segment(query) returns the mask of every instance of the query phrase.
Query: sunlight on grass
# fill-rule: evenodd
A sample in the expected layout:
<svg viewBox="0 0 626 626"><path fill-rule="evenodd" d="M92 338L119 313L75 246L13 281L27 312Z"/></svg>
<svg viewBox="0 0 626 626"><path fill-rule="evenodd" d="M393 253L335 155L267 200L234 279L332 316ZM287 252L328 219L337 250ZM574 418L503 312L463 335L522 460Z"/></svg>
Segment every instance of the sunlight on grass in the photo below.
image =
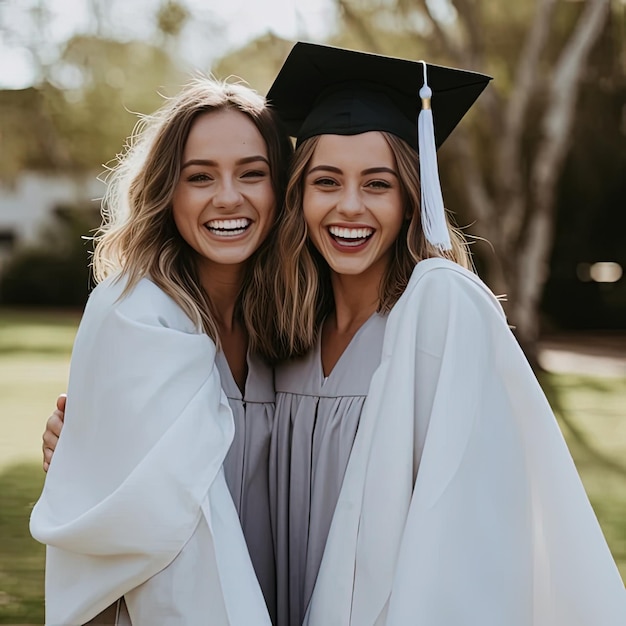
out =
<svg viewBox="0 0 626 626"><path fill-rule="evenodd" d="M549 376L546 382L550 385L548 395L554 408L580 475L621 573L622 579L626 581L626 378L599 378L587 376L559 374Z"/></svg>
<svg viewBox="0 0 626 626"><path fill-rule="evenodd" d="M39 459L41 455L41 435L45 426L45 420L54 408L55 400L58 394L66 390L71 350L79 318L77 314L44 314L1 312L0 318L0 470L8 464L25 459Z"/></svg>
<svg viewBox="0 0 626 626"><path fill-rule="evenodd" d="M22 354L31 352L37 354L50 354L69 357L76 330L80 317L78 313L65 313L51 312L47 313L31 312L3 311L0 315L0 355Z"/></svg>
<svg viewBox="0 0 626 626"><path fill-rule="evenodd" d="M28 521L32 507L39 495L43 482L43 474L39 464L19 464L0 472L0 494L2 494L2 507L0 507L0 550L0 624L28 624L43 623L43 571L45 547L31 539L28 528Z"/></svg>

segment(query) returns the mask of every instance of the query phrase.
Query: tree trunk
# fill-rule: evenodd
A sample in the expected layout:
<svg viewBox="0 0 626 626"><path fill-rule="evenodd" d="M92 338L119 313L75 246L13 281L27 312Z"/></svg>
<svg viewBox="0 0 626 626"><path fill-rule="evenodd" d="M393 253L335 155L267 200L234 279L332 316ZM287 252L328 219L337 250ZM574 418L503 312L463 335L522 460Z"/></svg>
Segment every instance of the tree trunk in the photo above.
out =
<svg viewBox="0 0 626 626"><path fill-rule="evenodd" d="M490 168L481 165L479 141L462 126L456 129L448 144L458 160L471 221L475 222L478 239L485 239L493 249L484 256L487 282L496 294L506 296L505 308L519 340L531 363L536 364L536 346L539 330L539 306L549 271L549 261L554 239L555 205L556 190L568 150L581 77L589 54L601 34L609 12L610 0L585 0L581 13L556 62L544 97L542 113L533 121L529 112L537 103L537 95L547 76L545 52L551 36L552 18L559 0L535 0L534 15L520 50L512 78L513 87L505 102L492 87L476 103L488 121L493 135L490 144ZM432 12L430 0L396 0L395 7L409 24L416 10L431 28L429 36L454 64L482 71L485 63L484 30L478 1L450 0L458 15L454 26L440 22ZM364 13L358 11L356 0L336 0L347 23L372 50L378 50L378 40ZM524 147L531 124L540 128L540 136L531 158ZM381 3L381 10L389 10L389 3Z"/></svg>
<svg viewBox="0 0 626 626"><path fill-rule="evenodd" d="M549 261L554 239L556 187L567 155L581 79L589 54L601 33L608 16L610 0L588 0L575 29L557 63L548 92L547 108L541 121L542 133L531 170L531 178L527 201L529 205L529 221L519 250L518 261L511 281L515 288L512 294L511 314L519 341L531 361L536 361L536 346L540 329L540 301L549 273Z"/></svg>

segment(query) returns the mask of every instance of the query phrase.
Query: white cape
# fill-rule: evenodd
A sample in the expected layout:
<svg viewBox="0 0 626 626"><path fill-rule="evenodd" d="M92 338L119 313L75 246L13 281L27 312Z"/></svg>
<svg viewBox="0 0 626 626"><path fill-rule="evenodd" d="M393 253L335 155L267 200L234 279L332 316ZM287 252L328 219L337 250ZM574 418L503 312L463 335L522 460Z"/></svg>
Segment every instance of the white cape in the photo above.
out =
<svg viewBox="0 0 626 626"><path fill-rule="evenodd" d="M305 626L624 626L626 622L626 595L624 586L549 405L533 373L509 329L499 302L477 277L446 260L426 260L417 265L407 289L390 313L386 328L381 365L373 377L339 499L314 592L305 619Z"/></svg>
<svg viewBox="0 0 626 626"><path fill-rule="evenodd" d="M222 463L234 435L233 418L215 366L215 343L198 331L179 307L153 283L145 279L119 300L124 281L105 280L91 294L76 338L72 358L65 425L40 498L31 514L31 534L47 545L46 584L46 624L55 625L83 624L124 595L133 626L162 624L188 626L269 626L270 621L249 557L235 508L224 480Z"/></svg>

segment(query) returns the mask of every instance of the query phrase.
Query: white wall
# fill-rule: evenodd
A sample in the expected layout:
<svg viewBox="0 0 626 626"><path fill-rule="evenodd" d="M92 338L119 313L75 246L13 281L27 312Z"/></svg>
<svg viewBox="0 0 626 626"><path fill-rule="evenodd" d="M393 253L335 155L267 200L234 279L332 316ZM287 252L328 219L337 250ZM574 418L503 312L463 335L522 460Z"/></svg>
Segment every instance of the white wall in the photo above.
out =
<svg viewBox="0 0 626 626"><path fill-rule="evenodd" d="M42 228L53 215L54 210L60 206L93 209L99 209L99 200L104 192L104 184L97 180L95 174L82 177L73 177L66 175L48 175L30 172L24 172L12 186L0 184L0 231L7 231L15 233L15 247L36 243Z"/></svg>

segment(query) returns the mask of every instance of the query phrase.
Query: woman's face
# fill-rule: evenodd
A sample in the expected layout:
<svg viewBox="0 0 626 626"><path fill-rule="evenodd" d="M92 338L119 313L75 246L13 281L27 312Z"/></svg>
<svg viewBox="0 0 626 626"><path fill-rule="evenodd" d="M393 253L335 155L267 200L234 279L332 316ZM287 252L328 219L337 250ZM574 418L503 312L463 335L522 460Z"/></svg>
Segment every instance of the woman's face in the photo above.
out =
<svg viewBox="0 0 626 626"><path fill-rule="evenodd" d="M308 167L304 182L303 209L311 240L334 272L338 274L357 275L373 271L377 277L389 265L393 245L400 232L404 219L404 210L400 183L394 156L382 134L377 131L350 136L326 135L320 137Z"/></svg>
<svg viewBox="0 0 626 626"><path fill-rule="evenodd" d="M241 112L232 110L221 110L200 115L193 123L183 153L181 174L173 194L173 217L177 228L183 238L198 254L201 260L200 268L215 265L236 265L246 262L267 237L274 220L276 200L272 184L266 143L253 122Z"/></svg>

